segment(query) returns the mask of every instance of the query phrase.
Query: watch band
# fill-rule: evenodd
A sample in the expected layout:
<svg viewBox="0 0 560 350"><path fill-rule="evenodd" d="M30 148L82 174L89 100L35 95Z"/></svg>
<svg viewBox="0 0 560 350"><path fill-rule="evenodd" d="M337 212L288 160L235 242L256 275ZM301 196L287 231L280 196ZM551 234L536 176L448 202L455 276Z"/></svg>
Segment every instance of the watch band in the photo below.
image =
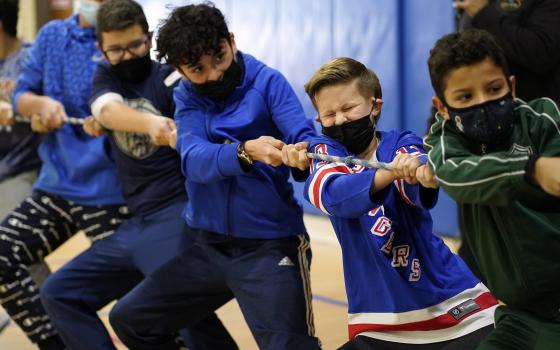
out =
<svg viewBox="0 0 560 350"><path fill-rule="evenodd" d="M254 162L245 150L244 145L245 147L245 142L241 142L237 147L237 156L243 163L244 164L249 165L253 165Z"/></svg>

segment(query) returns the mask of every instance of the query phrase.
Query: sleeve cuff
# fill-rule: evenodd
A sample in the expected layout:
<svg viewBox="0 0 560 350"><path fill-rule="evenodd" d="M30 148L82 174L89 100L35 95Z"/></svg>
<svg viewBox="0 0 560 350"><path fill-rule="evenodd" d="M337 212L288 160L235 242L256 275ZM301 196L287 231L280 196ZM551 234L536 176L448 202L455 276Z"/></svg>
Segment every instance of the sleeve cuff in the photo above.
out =
<svg viewBox="0 0 560 350"><path fill-rule="evenodd" d="M524 177L525 181L535 187L539 187L534 178L535 163L539 157L538 155L532 155L527 162L525 166L525 172Z"/></svg>
<svg viewBox="0 0 560 350"><path fill-rule="evenodd" d="M13 96L12 99L12 105L13 113L16 114L20 114L17 108L17 103L20 98L23 94L27 92L28 91L15 91Z"/></svg>
<svg viewBox="0 0 560 350"><path fill-rule="evenodd" d="M124 101L123 97L119 94L113 92L109 92L104 94L103 94L96 98L91 105L91 111L93 116L97 118L100 116L103 107L108 103L112 101L120 102L124 102Z"/></svg>
<svg viewBox="0 0 560 350"><path fill-rule="evenodd" d="M297 182L304 182L309 177L310 173L310 171L308 167L306 170L301 170L297 168L291 168L292 175L293 179Z"/></svg>
<svg viewBox="0 0 560 350"><path fill-rule="evenodd" d="M430 210L436 205L439 195L439 188L434 189L432 188L426 188L418 184L419 188L419 197L421 206L426 209Z"/></svg>
<svg viewBox="0 0 560 350"><path fill-rule="evenodd" d="M244 171L237 156L237 143L233 143L231 144L226 144L222 146L218 154L218 165L220 174L225 177L241 175Z"/></svg>

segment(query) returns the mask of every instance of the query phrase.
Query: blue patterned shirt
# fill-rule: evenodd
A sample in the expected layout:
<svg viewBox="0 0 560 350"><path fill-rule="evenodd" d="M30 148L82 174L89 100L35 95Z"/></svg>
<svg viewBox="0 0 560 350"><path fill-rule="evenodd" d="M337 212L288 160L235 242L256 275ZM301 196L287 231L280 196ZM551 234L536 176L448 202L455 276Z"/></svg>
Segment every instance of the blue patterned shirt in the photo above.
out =
<svg viewBox="0 0 560 350"><path fill-rule="evenodd" d="M101 56L95 45L96 38L94 28L85 28L78 25L78 15L62 20L48 22L39 32L36 41L24 63L14 94L14 106L23 93L28 92L48 96L62 103L68 116L83 118L91 115L88 103L94 71ZM93 138L84 133L83 128L69 125L63 127L48 134L39 148L39 155L43 164L34 188L63 197L69 201L85 205L96 205L124 203L117 179L115 165L109 155L109 148L106 137Z"/></svg>

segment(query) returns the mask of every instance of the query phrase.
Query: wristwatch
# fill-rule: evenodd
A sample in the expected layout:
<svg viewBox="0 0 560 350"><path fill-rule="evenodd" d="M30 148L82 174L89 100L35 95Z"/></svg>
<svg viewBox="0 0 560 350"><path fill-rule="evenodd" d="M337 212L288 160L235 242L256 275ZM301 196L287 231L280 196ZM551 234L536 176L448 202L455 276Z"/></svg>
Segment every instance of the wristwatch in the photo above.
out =
<svg viewBox="0 0 560 350"><path fill-rule="evenodd" d="M251 166L254 162L245 150L244 145L245 147L245 142L242 142L238 144L237 149L237 156L238 158L243 164Z"/></svg>

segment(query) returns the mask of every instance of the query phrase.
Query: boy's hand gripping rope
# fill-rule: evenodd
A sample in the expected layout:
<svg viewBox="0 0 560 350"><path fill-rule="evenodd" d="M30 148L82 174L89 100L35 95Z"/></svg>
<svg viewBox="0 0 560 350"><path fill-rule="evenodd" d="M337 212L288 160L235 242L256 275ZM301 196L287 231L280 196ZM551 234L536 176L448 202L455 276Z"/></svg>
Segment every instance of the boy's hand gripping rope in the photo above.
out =
<svg viewBox="0 0 560 350"><path fill-rule="evenodd" d="M343 157L334 156L315 153L308 152L306 154L308 158L330 162L336 162L343 163L350 167L357 165L363 166L367 168L374 168L379 169L392 170L392 167L388 163L380 162L370 162L366 160L361 159L352 157L351 156Z"/></svg>

